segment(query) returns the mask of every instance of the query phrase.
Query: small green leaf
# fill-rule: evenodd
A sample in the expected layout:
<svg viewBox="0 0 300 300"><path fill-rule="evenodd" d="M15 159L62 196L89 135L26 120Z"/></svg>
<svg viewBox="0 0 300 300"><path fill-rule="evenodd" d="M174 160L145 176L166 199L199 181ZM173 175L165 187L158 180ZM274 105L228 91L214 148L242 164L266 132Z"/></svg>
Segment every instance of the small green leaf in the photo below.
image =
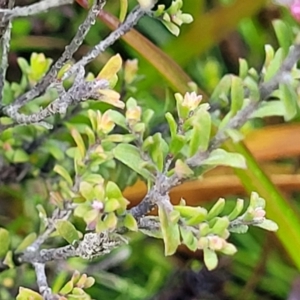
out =
<svg viewBox="0 0 300 300"><path fill-rule="evenodd" d="M255 224L254 226L262 228L269 231L277 231L278 229L278 225L274 222L272 220L266 219L261 223L259 224Z"/></svg>
<svg viewBox="0 0 300 300"><path fill-rule="evenodd" d="M207 218L207 220L210 220L215 217L219 215L223 210L225 206L225 200L224 198L220 198L213 206L208 213Z"/></svg>
<svg viewBox="0 0 300 300"><path fill-rule="evenodd" d="M136 219L130 214L126 214L125 218L124 219L124 226L130 230L133 231L138 231L138 227Z"/></svg>
<svg viewBox="0 0 300 300"><path fill-rule="evenodd" d="M280 47L282 47L284 51L284 53L286 56L289 50L291 44L292 46L293 41L293 37L292 30L289 26L288 23L283 21L279 19L277 19L272 22L275 32L277 38L279 43Z"/></svg>
<svg viewBox="0 0 300 300"><path fill-rule="evenodd" d="M76 229L73 224L66 220L57 220L55 224L55 226L60 236L64 238L69 244L71 244L75 241L79 240L79 235Z"/></svg>
<svg viewBox="0 0 300 300"><path fill-rule="evenodd" d="M231 87L231 107L230 109L234 115L243 107L244 99L244 90L243 83L242 79L236 76L232 76Z"/></svg>
<svg viewBox="0 0 300 300"><path fill-rule="evenodd" d="M246 60L241 58L239 58L239 76L240 78L245 79L247 75L248 71L249 67L248 69L248 64Z"/></svg>
<svg viewBox="0 0 300 300"><path fill-rule="evenodd" d="M206 220L207 215L207 211L206 209L201 207L181 206L174 206L174 209L178 211L182 217L187 219L187 225L195 225L200 223Z"/></svg>
<svg viewBox="0 0 300 300"><path fill-rule="evenodd" d="M230 153L222 149L217 149L212 151L208 159L207 159L203 161L203 165L207 165L220 166L220 165L233 167L234 168L239 168L246 169L246 163L245 159L241 154L237 153Z"/></svg>
<svg viewBox="0 0 300 300"><path fill-rule="evenodd" d="M180 231L183 243L185 245L192 251L195 252L197 250L198 246L197 240L194 236L191 231L181 226L180 227Z"/></svg>
<svg viewBox="0 0 300 300"><path fill-rule="evenodd" d="M169 147L169 152L175 156L175 155L179 153L186 144L187 142L186 136L177 134L179 135L174 135L171 139L171 141Z"/></svg>
<svg viewBox="0 0 300 300"><path fill-rule="evenodd" d="M249 208L255 209L258 208L264 209L266 205L266 201L261 197L259 195L257 192L252 192L250 196L250 201Z"/></svg>
<svg viewBox="0 0 300 300"><path fill-rule="evenodd" d="M86 153L86 150L84 142L79 132L74 128L71 129L71 134L80 152L81 158L85 158L84 157Z"/></svg>
<svg viewBox="0 0 300 300"><path fill-rule="evenodd" d="M98 75L97 78L104 79L111 81L120 69L122 65L122 59L120 55L118 53L110 58L106 64L102 69Z"/></svg>
<svg viewBox="0 0 300 300"><path fill-rule="evenodd" d="M123 198L122 192L121 191L117 184L111 181L109 181L106 186L105 191L106 189L106 195L109 199L111 198L118 199Z"/></svg>
<svg viewBox="0 0 300 300"><path fill-rule="evenodd" d="M269 100L271 101L263 101L260 105L257 110L256 110L252 113L251 118L261 118L273 116L284 116L285 114L285 107L283 103L283 101L273 100Z"/></svg>
<svg viewBox="0 0 300 300"><path fill-rule="evenodd" d="M108 214L107 215L104 220L104 225L105 223L106 228L113 229L117 226L118 221L117 217L114 212L112 212Z"/></svg>
<svg viewBox="0 0 300 300"><path fill-rule="evenodd" d="M279 88L281 92L281 100L284 106L285 110L285 112L284 117L285 121L289 121L293 119L296 116L298 108L298 96L294 88L289 84L281 84L280 83Z"/></svg>
<svg viewBox="0 0 300 300"><path fill-rule="evenodd" d="M228 229L230 221L229 221L228 217L220 217L219 219L218 217L213 227L212 228L212 233L213 233L219 236L223 236L225 230Z"/></svg>
<svg viewBox="0 0 300 300"><path fill-rule="evenodd" d="M108 115L114 122L114 123L121 127L125 129L127 129L126 119L124 115L119 112L115 110L110 110L108 111Z"/></svg>
<svg viewBox="0 0 300 300"><path fill-rule="evenodd" d="M216 268L218 263L218 258L216 253L214 252L216 251L211 250L208 248L204 248L203 250L204 258L204 262L208 270L212 270Z"/></svg>
<svg viewBox="0 0 300 300"><path fill-rule="evenodd" d="M180 235L179 228L178 224L173 224L175 223L170 222L169 217L164 206L160 205L158 206L159 210L159 218L161 223L161 227L165 248L165 256L174 254L177 248L180 243Z"/></svg>
<svg viewBox="0 0 300 300"><path fill-rule="evenodd" d="M35 241L37 237L36 233L31 233L27 235L19 245L15 251L15 253L19 253L26 249L29 246Z"/></svg>
<svg viewBox="0 0 300 300"><path fill-rule="evenodd" d="M31 69L28 63L24 58L21 57L17 58L17 60L18 64L21 69L23 73L28 74L31 72Z"/></svg>
<svg viewBox="0 0 300 300"><path fill-rule="evenodd" d="M118 200L113 198L109 198L108 201L105 202L104 211L104 212L108 213L113 212L119 209L121 205L120 204Z"/></svg>
<svg viewBox="0 0 300 300"><path fill-rule="evenodd" d="M60 165L56 165L54 168L54 172L58 173L61 177L63 177L70 186L73 186L73 182L71 178L71 177L68 172L64 167Z"/></svg>
<svg viewBox="0 0 300 300"><path fill-rule="evenodd" d="M99 233L104 231L108 229L107 225L101 220L98 220L97 224L96 225L96 232Z"/></svg>
<svg viewBox="0 0 300 300"><path fill-rule="evenodd" d="M71 158L73 159L77 159L80 158L80 152L78 148L76 147L71 147L66 150L66 155Z"/></svg>
<svg viewBox="0 0 300 300"><path fill-rule="evenodd" d="M0 251L0 258L3 258L5 256L9 249L10 245L10 238L9 233L6 229L2 228L0 228L0 246L1 244Z"/></svg>
<svg viewBox="0 0 300 300"><path fill-rule="evenodd" d="M143 167L145 162L144 161L141 157L139 151L135 146L127 144L118 144L113 150L114 157L130 168L134 170L137 173L141 175L145 178L154 180L153 176L148 170Z"/></svg>
<svg viewBox="0 0 300 300"><path fill-rule="evenodd" d="M83 182L80 182L79 189L80 194L88 201L94 200L95 198L95 196L93 188L93 184L90 183L85 181L81 181Z"/></svg>
<svg viewBox="0 0 300 300"><path fill-rule="evenodd" d="M86 126L85 127L85 134L87 135L88 139L88 145L90 146L94 145L96 141L96 137L94 132L90 127Z"/></svg>
<svg viewBox="0 0 300 300"><path fill-rule="evenodd" d="M28 162L29 158L28 154L22 149L16 149L14 152L12 162L15 163L21 163Z"/></svg>
<svg viewBox="0 0 300 300"><path fill-rule="evenodd" d="M120 0L120 8L119 19L121 23L124 21L127 13L128 7L128 0Z"/></svg>
<svg viewBox="0 0 300 300"><path fill-rule="evenodd" d="M180 30L178 26L170 22L165 21L163 20L162 22L166 27L173 35L178 36L180 32Z"/></svg>
<svg viewBox="0 0 300 300"><path fill-rule="evenodd" d="M104 181L103 177L99 174L86 174L82 176L82 180L83 180L90 183L95 184L102 184Z"/></svg>
<svg viewBox="0 0 300 300"><path fill-rule="evenodd" d="M231 75L225 75L219 82L212 94L210 99L210 103L220 103L220 98L224 97L224 94L226 97L229 93L231 85Z"/></svg>
<svg viewBox="0 0 300 300"><path fill-rule="evenodd" d="M209 112L205 109L201 109L197 114L195 117L196 117L196 121L193 122L193 128L191 134L191 138L189 146L189 155L190 157L200 151L206 151L208 147L211 133L211 117Z"/></svg>
<svg viewBox="0 0 300 300"><path fill-rule="evenodd" d="M222 252L224 254L229 255L233 255L237 252L237 248L232 244L230 243L226 243L226 245L219 251Z"/></svg>
<svg viewBox="0 0 300 300"><path fill-rule="evenodd" d="M92 126L92 128L95 132L97 129L97 115L95 111L91 109L89 109L87 113L88 113L89 120Z"/></svg>
<svg viewBox="0 0 300 300"><path fill-rule="evenodd" d="M259 101L260 99L260 95L259 86L257 80L256 80L252 77L251 76L247 76L244 80L244 84L247 89L248 89L249 93L249 97L251 100L252 101Z"/></svg>
<svg viewBox="0 0 300 300"><path fill-rule="evenodd" d="M87 278L84 284L84 289L87 289L94 285L95 281L96 280L92 277L91 276L87 277Z"/></svg>
<svg viewBox="0 0 300 300"><path fill-rule="evenodd" d="M275 54L274 48L270 45L266 44L268 45L265 45L265 55L264 68L267 68L273 59Z"/></svg>
<svg viewBox="0 0 300 300"><path fill-rule="evenodd" d="M168 214L169 218L169 221L174 224L177 224L180 218L180 213L178 211L174 210L173 210Z"/></svg>
<svg viewBox="0 0 300 300"><path fill-rule="evenodd" d="M152 159L158 168L161 172L163 171L165 158L169 150L168 144L166 142L162 137L161 133L157 133L151 138L153 138L153 142L150 146L148 151Z"/></svg>
<svg viewBox="0 0 300 300"><path fill-rule="evenodd" d="M281 48L277 50L273 59L270 63L268 67L266 68L266 72L264 78L265 82L269 81L278 71L281 65L284 58L284 56L283 49Z"/></svg>
<svg viewBox="0 0 300 300"><path fill-rule="evenodd" d="M244 200L242 199L237 199L236 204L234 208L230 214L228 215L228 219L231 221L237 218L241 213L244 207Z"/></svg>
<svg viewBox="0 0 300 300"><path fill-rule="evenodd" d="M19 292L16 298L16 300L43 300L43 297L41 295L34 291L33 290L21 287L19 288Z"/></svg>
<svg viewBox="0 0 300 300"><path fill-rule="evenodd" d="M169 125L171 136L172 138L176 136L177 134L177 128L178 126L173 116L170 112L168 112L165 114L165 118L166 118Z"/></svg>
<svg viewBox="0 0 300 300"><path fill-rule="evenodd" d="M69 281L63 286L59 292L59 293L63 295L67 295L72 292L73 288L74 288L73 281L71 280Z"/></svg>

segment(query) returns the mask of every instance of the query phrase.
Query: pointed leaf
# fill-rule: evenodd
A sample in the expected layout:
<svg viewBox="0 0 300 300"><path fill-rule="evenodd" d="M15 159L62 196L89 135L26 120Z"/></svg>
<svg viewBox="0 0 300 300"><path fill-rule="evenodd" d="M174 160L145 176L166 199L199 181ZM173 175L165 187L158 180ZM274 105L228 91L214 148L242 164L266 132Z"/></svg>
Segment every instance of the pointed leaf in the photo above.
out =
<svg viewBox="0 0 300 300"><path fill-rule="evenodd" d="M211 250L208 248L204 248L203 250L204 258L204 262L208 270L212 270L216 268L218 263L218 258L216 253L214 252L216 251Z"/></svg>
<svg viewBox="0 0 300 300"><path fill-rule="evenodd" d="M207 220L210 220L215 217L219 215L223 210L225 206L225 200L224 198L220 198L214 205L210 210L208 213L207 218Z"/></svg>
<svg viewBox="0 0 300 300"><path fill-rule="evenodd" d="M70 186L73 186L73 182L68 172L64 167L60 165L56 165L54 168L54 172L58 173L61 177L63 177Z"/></svg>
<svg viewBox="0 0 300 300"><path fill-rule="evenodd" d="M181 226L180 229L180 231L183 243L185 245L192 251L196 251L198 247L198 243L196 238L194 236L191 231Z"/></svg>
<svg viewBox="0 0 300 300"><path fill-rule="evenodd" d="M127 166L132 169L137 173L143 176L144 178L149 179L153 179L153 175L146 169L143 166L145 162L144 161L141 157L139 151L135 146L127 144L118 144L113 150L114 157L123 163Z"/></svg>
<svg viewBox="0 0 300 300"><path fill-rule="evenodd" d="M274 222L271 220L265 219L262 223L254 225L257 227L259 227L269 231L277 231L278 229L278 225Z"/></svg>
<svg viewBox="0 0 300 300"><path fill-rule="evenodd" d="M35 241L37 237L36 233L31 233L27 235L19 245L15 251L17 253L21 252L27 248L29 246Z"/></svg>
<svg viewBox="0 0 300 300"><path fill-rule="evenodd" d="M9 249L10 245L10 238L9 233L6 229L2 228L0 228L0 246L1 244L0 251L0 258L3 258L5 256Z"/></svg>
<svg viewBox="0 0 300 300"><path fill-rule="evenodd" d="M43 297L41 295L34 291L33 290L21 287L19 288L19 292L16 298L16 300L43 300Z"/></svg>
<svg viewBox="0 0 300 300"><path fill-rule="evenodd" d="M121 69L122 63L122 59L120 55L118 53L110 58L106 64L102 69L98 75L97 78L105 79L109 81L110 81L115 74Z"/></svg>
<svg viewBox="0 0 300 300"><path fill-rule="evenodd" d="M242 108L244 101L244 92L243 83L242 79L236 76L232 76L231 87L231 107L230 109L234 115Z"/></svg>
<svg viewBox="0 0 300 300"><path fill-rule="evenodd" d="M246 162L244 158L241 154L237 153L230 153L222 149L217 149L212 151L208 159L207 159L203 161L203 165L209 165L220 166L220 165L233 167L236 168L240 168L245 169L246 167Z"/></svg>
<svg viewBox="0 0 300 300"><path fill-rule="evenodd" d="M293 87L289 84L280 84L279 87L281 94L282 95L281 100L285 108L285 112L284 117L285 121L289 121L295 117L297 113L298 107L298 96Z"/></svg>
<svg viewBox="0 0 300 300"><path fill-rule="evenodd" d="M80 134L77 130L78 129L72 128L71 130L71 134L80 152L81 158L83 158L85 156L86 152L86 150L84 142Z"/></svg>
<svg viewBox="0 0 300 300"><path fill-rule="evenodd" d="M130 230L133 231L138 231L138 227L136 219L130 214L126 214L124 221L124 226Z"/></svg>
<svg viewBox="0 0 300 300"><path fill-rule="evenodd" d="M64 238L69 244L71 244L75 241L79 240L79 236L77 231L73 224L66 220L57 220L55 224L55 226L60 236Z"/></svg>
<svg viewBox="0 0 300 300"><path fill-rule="evenodd" d="M161 228L164 241L165 249L165 256L174 254L177 248L180 243L180 235L179 228L178 224L173 224L175 223L170 222L169 218L164 206L160 205L159 206L159 217L161 224Z"/></svg>
<svg viewBox="0 0 300 300"><path fill-rule="evenodd" d="M242 199L237 199L236 204L234 208L230 214L228 216L229 220L231 221L237 218L241 213L244 207L244 200Z"/></svg>

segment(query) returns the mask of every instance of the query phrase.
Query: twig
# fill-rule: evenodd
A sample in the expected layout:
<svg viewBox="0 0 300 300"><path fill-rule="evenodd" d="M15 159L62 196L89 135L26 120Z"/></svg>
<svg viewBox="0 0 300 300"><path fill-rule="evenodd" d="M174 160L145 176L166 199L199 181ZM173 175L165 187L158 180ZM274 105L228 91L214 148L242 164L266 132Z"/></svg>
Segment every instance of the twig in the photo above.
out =
<svg viewBox="0 0 300 300"><path fill-rule="evenodd" d="M41 263L33 263L37 279L37 282L40 294L42 295L45 300L57 300L59 299L57 296L53 295L51 290L49 286L47 281L47 277L45 271L45 264Z"/></svg>
<svg viewBox="0 0 300 300"><path fill-rule="evenodd" d="M72 67L64 74L62 79L64 80L73 75L76 70L77 66L84 66L93 60L99 55L104 52L107 48L116 42L119 38L125 34L135 26L141 17L147 14L148 10L145 10L138 6L131 11L124 22L114 31L109 34L110 35L98 44L90 51L83 57Z"/></svg>
<svg viewBox="0 0 300 300"><path fill-rule="evenodd" d="M45 0L34 4L22 7L16 7L12 9L0 9L0 17L4 23L5 22L10 21L15 18L20 17L25 17L41 13L46 13L49 9L69 4L73 3L73 0Z"/></svg>
<svg viewBox="0 0 300 300"><path fill-rule="evenodd" d="M94 0L94 4L91 8L84 22L80 25L76 34L68 46L66 46L64 51L60 58L56 62L51 68L49 72L43 77L41 81L34 86L31 90L22 95L11 105L18 109L36 97L42 94L53 81L55 78L59 70L63 67L64 63L71 59L73 55L78 49L81 44L85 38L91 27L95 22L97 16L105 4L105 0ZM74 73L79 69L74 68Z"/></svg>
<svg viewBox="0 0 300 300"><path fill-rule="evenodd" d="M1 20L0 26L1 30L0 43L0 55L1 59L0 72L0 108L3 104L3 90L5 82L6 73L8 66L8 55L10 47L11 29L11 22L7 21ZM10 10L14 5L15 0L8 0L7 6Z"/></svg>
<svg viewBox="0 0 300 300"><path fill-rule="evenodd" d="M48 106L37 113L26 115L18 112L18 109L13 105L8 106L4 108L5 113L14 120L17 124L36 124L44 126L48 128L52 129L52 125L42 121L53 114L65 114L68 108L72 105L88 99L96 95L99 89L107 89L109 85L108 80L100 80L86 81L84 80L85 72L84 68L79 65L79 69L76 75L73 86L67 91L65 91L60 81L54 82L50 87L54 86L59 94L58 98L51 102ZM101 95L99 94L97 99L101 99Z"/></svg>
<svg viewBox="0 0 300 300"><path fill-rule="evenodd" d="M226 130L231 129L238 129L246 123L261 101L262 101L269 97L272 92L276 89L281 82L285 82L287 76L289 79L289 74L294 66L300 58L300 44L296 44L290 48L290 50L286 58L277 73L267 82L260 85L259 92L260 96L259 101L250 101L249 105L240 111L230 120L225 128L219 131L211 141L207 151L197 153L186 161L187 165L192 168L199 166L208 158L212 151L219 147L224 141L228 139L228 135L226 134ZM130 210L134 217L138 219L149 213L164 196L168 192L184 180L175 174L166 179L163 185L157 182L154 185L148 192L141 202Z"/></svg>

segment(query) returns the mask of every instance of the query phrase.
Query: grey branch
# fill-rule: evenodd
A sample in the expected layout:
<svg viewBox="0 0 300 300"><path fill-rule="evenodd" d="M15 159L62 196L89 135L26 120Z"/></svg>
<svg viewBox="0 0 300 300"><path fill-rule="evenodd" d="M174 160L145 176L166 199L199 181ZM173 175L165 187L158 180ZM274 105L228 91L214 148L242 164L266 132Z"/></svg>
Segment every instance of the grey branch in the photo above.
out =
<svg viewBox="0 0 300 300"><path fill-rule="evenodd" d="M139 5L130 12L126 19L116 30L109 34L109 36L95 46L71 68L65 73L62 79L64 80L73 75L76 70L79 66L85 66L106 50L110 46L116 42L119 38L125 34L135 26L141 17L149 11L142 9Z"/></svg>
<svg viewBox="0 0 300 300"><path fill-rule="evenodd" d="M41 13L45 13L46 12L50 9L61 6L73 3L73 0L45 0L34 4L22 7L16 7L12 9L0 9L0 17L2 21L6 22L18 17L25 17Z"/></svg>
<svg viewBox="0 0 300 300"><path fill-rule="evenodd" d="M17 110L28 102L42 94L47 88L54 80L58 72L68 60L70 60L79 47L82 43L85 38L91 27L95 22L97 16L105 4L105 0L94 0L94 4L91 8L84 22L80 25L76 34L70 43L65 49L61 56L51 68L49 72L45 75L39 83L29 91L18 98L17 97L16 101L12 104ZM76 67L74 73L79 69Z"/></svg>
<svg viewBox="0 0 300 300"><path fill-rule="evenodd" d="M65 91L61 82L59 81L53 83L50 87L54 87L58 92L58 98L51 102L47 107L36 113L28 115L23 114L18 112L18 108L14 105L7 106L3 109L6 114L10 117L18 124L37 124L45 126L51 129L52 125L42 121L53 114L65 114L70 106L86 100L98 94L99 94L98 99L101 99L101 96L98 91L100 89L106 89L110 86L107 80L100 80L96 79L92 81L85 81L84 77L85 71L83 67L79 67L78 73L75 78L73 86L67 91Z"/></svg>
<svg viewBox="0 0 300 300"><path fill-rule="evenodd" d="M0 69L0 107L2 106L3 98L3 90L5 82L6 72L6 71L8 67L8 55L10 47L11 29L11 22L7 21L1 20L0 25L0 58L1 62ZM13 8L15 0L8 0L7 5L8 9L9 9Z"/></svg>
<svg viewBox="0 0 300 300"><path fill-rule="evenodd" d="M39 264L44 264L50 261L57 260L65 260L71 257L80 257L86 259L90 259L101 256L105 254L110 253L113 249L118 247L122 244L127 243L127 240L122 236L115 233L110 233L106 231L99 233L89 233L85 234L83 240L77 242L73 245L68 245L63 247L50 249L42 249L42 250L29 246L23 253L16 258L20 264L24 263Z"/></svg>
<svg viewBox="0 0 300 300"><path fill-rule="evenodd" d="M37 279L38 289L39 287L39 292L43 297L46 300L58 300L59 298L57 296L53 295L51 290L48 285L47 279L45 271L45 264L41 263L33 263Z"/></svg>

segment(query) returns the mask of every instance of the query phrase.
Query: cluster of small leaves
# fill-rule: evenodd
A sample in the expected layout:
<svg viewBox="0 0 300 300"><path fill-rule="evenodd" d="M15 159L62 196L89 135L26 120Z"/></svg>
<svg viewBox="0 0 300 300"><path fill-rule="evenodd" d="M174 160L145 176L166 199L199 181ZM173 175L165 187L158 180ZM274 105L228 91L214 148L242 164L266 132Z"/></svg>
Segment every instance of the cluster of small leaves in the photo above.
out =
<svg viewBox="0 0 300 300"><path fill-rule="evenodd" d="M32 126L20 127L7 129L0 133L0 152L3 158L3 164L11 164L30 163L30 172L36 176L40 171L42 164L46 161L49 154L54 156L57 160L62 157L57 156L55 149L59 148L56 140L48 140L47 142L49 151L42 151L33 153L29 153L29 149L31 144L45 134L45 129L42 127ZM28 63L24 58L18 58L18 63L22 73L22 75L20 83L13 82L11 83L5 82L3 94L3 103L7 105L12 103L14 99L21 95L28 89L32 88L45 74L48 70L52 60L48 58L46 58L44 54L32 53L32 54ZM57 92L53 89L48 89L44 95L31 102L22 109L22 112L27 113L32 113L40 111L40 106L52 102L57 96ZM7 125L12 124L13 120L8 117L0 117L0 123L3 125Z"/></svg>
<svg viewBox="0 0 300 300"><path fill-rule="evenodd" d="M115 158L119 160L148 180L154 181L154 175L158 172L168 171L169 176L175 173L180 178L192 178L193 172L185 161L199 152L205 152L208 148L210 139L212 122L210 113L208 111L209 105L205 103L201 104L201 97L194 92L183 95L176 94L177 110L179 120L176 121L174 117L171 113L166 113L166 117L170 130L170 138L163 138L160 132L144 138L144 134L147 122L153 114L149 109L143 116L144 122L141 122L141 108L137 106L135 100L131 98L127 103L128 109L125 117L121 123L121 115L119 115L119 124L128 125L127 129L131 131L137 137L139 142L137 146L129 144L122 143L116 146L114 153ZM208 157L201 164L210 166L225 165L235 167L245 168L245 162L242 156L238 154L229 153L222 149L216 149L210 153ZM170 170L166 162L170 163L175 162Z"/></svg>
<svg viewBox="0 0 300 300"><path fill-rule="evenodd" d="M229 215L220 217L225 205L225 200L220 198L208 213L202 208L195 208L202 211L196 215L192 215L192 210L186 213L183 206L179 210L182 216L185 212L186 223L188 225L192 225L198 222L199 226L199 233L197 237L191 235L186 233L186 237L190 235L190 247L195 247L195 239L199 238L196 244L198 249L202 249L204 253L204 261L208 269L214 269L217 265L218 261L216 252L220 252L227 255L232 255L237 251L234 245L227 241L231 232L242 233L246 233L249 225L257 226L265 229L269 231L276 231L278 228L274 222L265 218L265 200L259 197L256 193L252 193L251 196L249 205L245 212L241 215L244 208L244 200L238 199L234 208Z"/></svg>
<svg viewBox="0 0 300 300"><path fill-rule="evenodd" d="M11 83L5 82L3 94L4 104L6 105L11 103L15 99L22 94L29 88L31 88L45 75L49 68L52 62L52 59L48 58L47 59L43 53L38 53L32 52L31 56L29 61L21 57L18 58L17 61L22 73L22 75L20 83L13 82ZM1 118L1 124L5 119Z"/></svg>
<svg viewBox="0 0 300 300"><path fill-rule="evenodd" d="M57 295L57 300L73 300L77 299L84 300L89 300L92 298L83 290L90 288L95 282L95 278L89 277L85 274L81 274L76 270L73 274L71 279L66 283L64 285L59 291ZM29 299L36 300L42 300L43 298L41 295L30 289L25 288L21 287L19 290L19 293L16 299L19 300L25 300Z"/></svg>
<svg viewBox="0 0 300 300"><path fill-rule="evenodd" d="M242 233L246 233L249 225L257 226L270 231L276 231L278 228L274 222L265 218L265 201L255 193L252 193L249 205L243 215L244 205L244 200L238 199L234 208L230 214L224 216L220 216L225 206L225 201L223 198L219 199L209 211L202 207L195 207L187 206L183 199L179 205L175 205L173 211L168 212L164 206L159 205L159 216L155 219L161 223L161 231L158 231L154 234L149 232L149 235L164 239L165 251L165 255L172 255L180 244L184 244L192 251L199 249L203 250L205 264L210 271L217 266L218 260L216 251L228 255L232 255L237 251L234 245L227 241L231 232Z"/></svg>
<svg viewBox="0 0 300 300"><path fill-rule="evenodd" d="M276 52L271 45L265 45L265 59L262 70L259 74L254 68L249 68L247 61L243 59L240 59L239 75L226 75L222 78L211 96L211 103L217 102L222 103L224 107L230 106L230 110L222 120L218 122L219 129L223 129L226 134L235 141L239 141L243 138L242 134L232 126L228 126L232 118L240 111L246 107L251 103L255 104L256 108L246 119L257 118L261 118L273 116L279 116L283 117L285 121L289 121L295 118L299 113L299 104L297 92L298 80L300 77L299 69L295 66L290 73L282 73L282 80L280 81L279 88L272 91L272 99L267 99L261 102L260 86L264 83L268 83L273 76L277 74L291 46L294 36L292 29L289 25L280 20L275 20L273 23L274 30L278 40L280 47ZM239 128L243 124L237 124Z"/></svg>
<svg viewBox="0 0 300 300"><path fill-rule="evenodd" d="M177 0L173 1L168 9L165 9L165 5L161 4L162 5L158 5L158 9L154 12L154 16L160 19L162 22L166 27L173 35L178 36L180 32L180 26L183 24L188 24L192 22L193 21L193 17L189 14L185 13L183 13L181 9L183 5L183 1L181 0Z"/></svg>

